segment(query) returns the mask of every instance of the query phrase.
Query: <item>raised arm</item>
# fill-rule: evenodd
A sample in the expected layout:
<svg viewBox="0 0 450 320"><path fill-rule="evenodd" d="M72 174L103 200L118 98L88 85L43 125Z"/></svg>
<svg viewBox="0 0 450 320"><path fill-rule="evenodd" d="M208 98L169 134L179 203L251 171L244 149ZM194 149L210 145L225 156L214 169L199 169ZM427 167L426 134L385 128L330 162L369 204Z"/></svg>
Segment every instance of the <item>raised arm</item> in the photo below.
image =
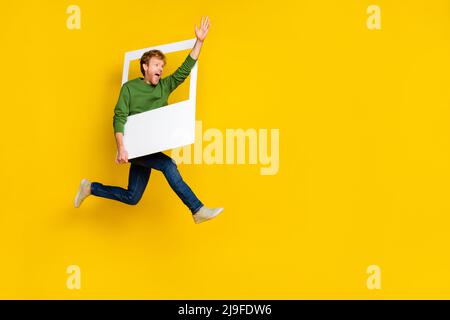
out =
<svg viewBox="0 0 450 320"><path fill-rule="evenodd" d="M206 19L202 18L200 28L195 27L196 37L197 35L197 40L194 46L189 54L183 63L174 73L167 77L162 79L161 81L166 84L171 92L177 88L188 77L198 58L200 53L201 48L208 32L209 28L209 18L207 17Z"/></svg>
<svg viewBox="0 0 450 320"><path fill-rule="evenodd" d="M190 53L190 56L195 60L197 60L199 56L201 49L201 48L209 30L210 22L208 17L207 16L205 20L202 16L200 25L199 29L196 24L195 27L195 32L197 39L195 44L193 48Z"/></svg>

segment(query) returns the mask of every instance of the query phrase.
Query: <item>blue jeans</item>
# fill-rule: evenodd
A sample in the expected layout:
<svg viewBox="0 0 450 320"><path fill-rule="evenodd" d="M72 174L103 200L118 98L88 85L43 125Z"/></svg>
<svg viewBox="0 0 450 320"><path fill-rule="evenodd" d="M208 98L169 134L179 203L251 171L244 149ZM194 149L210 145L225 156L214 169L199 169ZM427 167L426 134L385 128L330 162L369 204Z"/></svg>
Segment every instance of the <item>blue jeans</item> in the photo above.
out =
<svg viewBox="0 0 450 320"><path fill-rule="evenodd" d="M152 168L162 172L167 180L169 184L183 202L190 210L194 215L203 205L190 188L183 180L173 159L161 152L131 159L128 161L131 163L129 173L128 188L126 189L120 187L104 185L98 182L91 182L91 193L97 196L120 201L132 205L137 204L141 198L144 192L148 182Z"/></svg>

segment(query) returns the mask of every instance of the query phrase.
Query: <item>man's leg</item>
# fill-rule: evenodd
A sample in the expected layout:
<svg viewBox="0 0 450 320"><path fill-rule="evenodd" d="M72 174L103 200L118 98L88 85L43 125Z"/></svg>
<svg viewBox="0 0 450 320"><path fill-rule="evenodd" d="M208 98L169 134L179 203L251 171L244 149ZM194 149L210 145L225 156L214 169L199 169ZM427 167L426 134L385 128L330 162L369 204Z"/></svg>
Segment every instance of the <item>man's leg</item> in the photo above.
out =
<svg viewBox="0 0 450 320"><path fill-rule="evenodd" d="M123 202L127 204L134 205L138 203L142 196L148 183L151 171L151 168L140 166L136 164L131 163L129 173L128 188L126 189L120 187L104 185L98 182L91 182L91 193L94 195Z"/></svg>
<svg viewBox="0 0 450 320"><path fill-rule="evenodd" d="M161 152L136 158L129 160L133 163L149 168L153 168L162 172L171 187L183 202L190 210L193 214L200 210L203 206L203 204L197 197L187 184L183 180L178 170L176 163L168 156Z"/></svg>

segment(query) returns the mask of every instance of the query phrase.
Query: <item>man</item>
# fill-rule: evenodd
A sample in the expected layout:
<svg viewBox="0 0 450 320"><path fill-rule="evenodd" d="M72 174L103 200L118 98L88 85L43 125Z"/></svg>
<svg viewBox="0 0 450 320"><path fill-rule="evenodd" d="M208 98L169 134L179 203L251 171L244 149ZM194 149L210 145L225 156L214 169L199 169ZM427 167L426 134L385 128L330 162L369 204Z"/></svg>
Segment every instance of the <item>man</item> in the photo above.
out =
<svg viewBox="0 0 450 320"><path fill-rule="evenodd" d="M143 76L127 82L122 86L119 98L114 111L113 124L117 147L116 163L121 164L128 162L128 155L123 143L124 126L128 116L167 105L168 96L188 77L199 56L201 48L209 30L209 18L201 18L200 29L195 26L196 42L193 48L183 63L174 73L167 77L161 79L166 61L164 54L158 50L151 50L143 54L140 61L141 72ZM161 152L130 159L130 165L128 185L127 189L114 186L108 186L98 182L91 182L85 178L81 180L79 190L74 201L74 205L77 209L84 199L90 195L116 200L132 205L137 204L141 198L148 182L152 168L162 172L172 188L192 213L195 223L200 223L213 218L223 211L223 208L206 208L182 178L173 159Z"/></svg>

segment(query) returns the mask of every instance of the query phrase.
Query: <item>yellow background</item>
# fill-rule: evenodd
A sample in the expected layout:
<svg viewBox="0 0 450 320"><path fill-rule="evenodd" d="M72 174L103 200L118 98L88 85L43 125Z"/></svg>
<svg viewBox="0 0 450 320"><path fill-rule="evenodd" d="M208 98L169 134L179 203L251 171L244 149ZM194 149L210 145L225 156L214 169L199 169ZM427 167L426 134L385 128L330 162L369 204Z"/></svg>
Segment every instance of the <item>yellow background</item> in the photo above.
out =
<svg viewBox="0 0 450 320"><path fill-rule="evenodd" d="M406 298L450 298L450 197L450 5L448 0L422 1L101 1L46 1L2 2L0 14L2 116L0 234L0 298L54 298L197 299ZM203 129L252 128L280 128L280 167L277 176L260 176L260 165L179 165L183 177L206 205L226 207L217 219L195 226L188 210L171 189L160 172L153 171L144 196L137 207L96 197L87 198L80 209L73 209L73 200L81 178L126 187L129 165L116 165L112 123L113 109L119 93L124 52L195 37L194 28L202 15L209 15L212 24L200 57L197 93L197 119L203 121ZM382 30L368 30L366 8L373 3L381 7ZM66 8L73 3L81 8L81 30L68 30ZM368 290L366 268L373 264L380 266L382 290ZM81 290L69 290L66 286L68 265L81 266ZM174 69L181 60L179 56L167 62Z"/></svg>

